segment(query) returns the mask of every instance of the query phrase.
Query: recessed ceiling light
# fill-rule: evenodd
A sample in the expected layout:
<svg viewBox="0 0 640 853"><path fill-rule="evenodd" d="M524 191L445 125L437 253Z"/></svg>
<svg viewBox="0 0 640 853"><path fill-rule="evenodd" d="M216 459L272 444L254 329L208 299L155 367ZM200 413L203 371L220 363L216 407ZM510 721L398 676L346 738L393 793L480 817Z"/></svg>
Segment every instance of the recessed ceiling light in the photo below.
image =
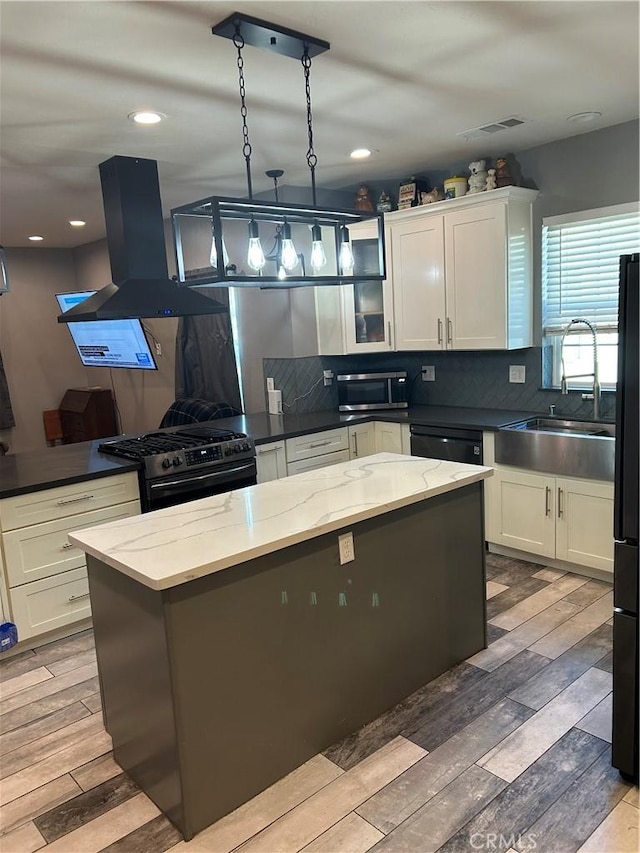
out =
<svg viewBox="0 0 640 853"><path fill-rule="evenodd" d="M164 114L152 111L136 111L129 114L128 117L133 122L146 125L159 123L166 117Z"/></svg>
<svg viewBox="0 0 640 853"><path fill-rule="evenodd" d="M76 228L80 228L85 226L86 222L83 220L69 220L69 225Z"/></svg>
<svg viewBox="0 0 640 853"><path fill-rule="evenodd" d="M44 237L39 235L33 235L28 237L28 239L32 241L43 241L44 239Z"/></svg>
<svg viewBox="0 0 640 853"><path fill-rule="evenodd" d="M589 111L575 114L568 117L567 120L572 122L579 123L587 123L593 121L598 118L601 117L602 113L597 111Z"/></svg>
<svg viewBox="0 0 640 853"><path fill-rule="evenodd" d="M372 151L367 148L358 148L350 151L350 157L353 159L365 159L372 155Z"/></svg>

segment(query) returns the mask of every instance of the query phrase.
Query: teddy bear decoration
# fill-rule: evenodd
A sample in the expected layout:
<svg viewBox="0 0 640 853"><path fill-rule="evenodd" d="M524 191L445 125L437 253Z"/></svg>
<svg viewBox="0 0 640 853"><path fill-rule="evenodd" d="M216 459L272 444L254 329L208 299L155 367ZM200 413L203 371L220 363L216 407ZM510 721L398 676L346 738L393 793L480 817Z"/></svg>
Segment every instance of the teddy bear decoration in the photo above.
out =
<svg viewBox="0 0 640 853"><path fill-rule="evenodd" d="M470 176L468 180L468 193L473 194L482 192L485 190L487 173L485 160L480 160L469 163Z"/></svg>
<svg viewBox="0 0 640 853"><path fill-rule="evenodd" d="M363 211L374 211L374 205L371 196L370 188L365 185L361 185L356 192L354 204L355 209Z"/></svg>
<svg viewBox="0 0 640 853"><path fill-rule="evenodd" d="M485 190L497 189L496 169L492 168L487 170L487 174L485 186Z"/></svg>
<svg viewBox="0 0 640 853"><path fill-rule="evenodd" d="M420 192L420 204L423 205L443 200L444 199L444 195L442 191L439 187L434 187L431 191L427 192Z"/></svg>

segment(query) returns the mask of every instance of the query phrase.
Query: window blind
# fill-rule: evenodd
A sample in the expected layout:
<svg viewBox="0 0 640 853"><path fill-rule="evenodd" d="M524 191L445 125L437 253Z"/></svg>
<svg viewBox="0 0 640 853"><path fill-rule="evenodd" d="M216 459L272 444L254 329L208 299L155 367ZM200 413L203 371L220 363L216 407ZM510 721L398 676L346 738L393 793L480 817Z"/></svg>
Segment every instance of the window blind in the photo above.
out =
<svg viewBox="0 0 640 853"><path fill-rule="evenodd" d="M542 258L543 332L547 335L560 334L571 320L580 317L590 320L600 330L617 330L618 316L619 256L640 251L640 213L636 205L622 205L611 208L572 214L565 217L554 217L543 220L542 239Z"/></svg>

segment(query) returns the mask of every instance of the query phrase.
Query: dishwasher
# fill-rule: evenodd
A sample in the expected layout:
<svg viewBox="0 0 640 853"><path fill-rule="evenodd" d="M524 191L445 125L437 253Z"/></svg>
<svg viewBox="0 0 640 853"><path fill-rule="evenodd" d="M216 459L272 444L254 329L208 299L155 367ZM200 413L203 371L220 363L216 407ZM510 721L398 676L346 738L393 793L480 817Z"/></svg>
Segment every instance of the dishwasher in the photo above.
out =
<svg viewBox="0 0 640 853"><path fill-rule="evenodd" d="M411 455L430 458L474 464L482 464L483 460L482 447L482 431L473 430L411 425L411 436L410 445Z"/></svg>

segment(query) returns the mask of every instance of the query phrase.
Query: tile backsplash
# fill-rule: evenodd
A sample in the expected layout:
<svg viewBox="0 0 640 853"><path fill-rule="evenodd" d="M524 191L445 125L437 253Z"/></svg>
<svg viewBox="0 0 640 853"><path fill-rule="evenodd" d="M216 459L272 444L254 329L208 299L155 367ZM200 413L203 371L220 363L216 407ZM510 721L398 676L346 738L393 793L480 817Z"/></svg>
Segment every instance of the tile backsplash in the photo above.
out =
<svg viewBox="0 0 640 853"><path fill-rule="evenodd" d="M372 354L344 356L316 356L292 359L263 359L264 378L273 376L276 388L282 390L284 412L297 413L337 408L338 403L335 383L325 388L322 377L325 369L335 373L406 369L412 384L411 402L415 405L437 405L519 410L546 413L551 405L556 405L556 414L588 418L592 413L592 402L582 400L580 392L573 391L563 397L558 390L543 390L543 363L541 347L512 351L439 352ZM602 393L601 411L603 419L613 419L615 415L615 391ZM509 369L511 365L524 366L527 375L524 383L509 383ZM434 365L436 382L422 382L421 365Z"/></svg>

